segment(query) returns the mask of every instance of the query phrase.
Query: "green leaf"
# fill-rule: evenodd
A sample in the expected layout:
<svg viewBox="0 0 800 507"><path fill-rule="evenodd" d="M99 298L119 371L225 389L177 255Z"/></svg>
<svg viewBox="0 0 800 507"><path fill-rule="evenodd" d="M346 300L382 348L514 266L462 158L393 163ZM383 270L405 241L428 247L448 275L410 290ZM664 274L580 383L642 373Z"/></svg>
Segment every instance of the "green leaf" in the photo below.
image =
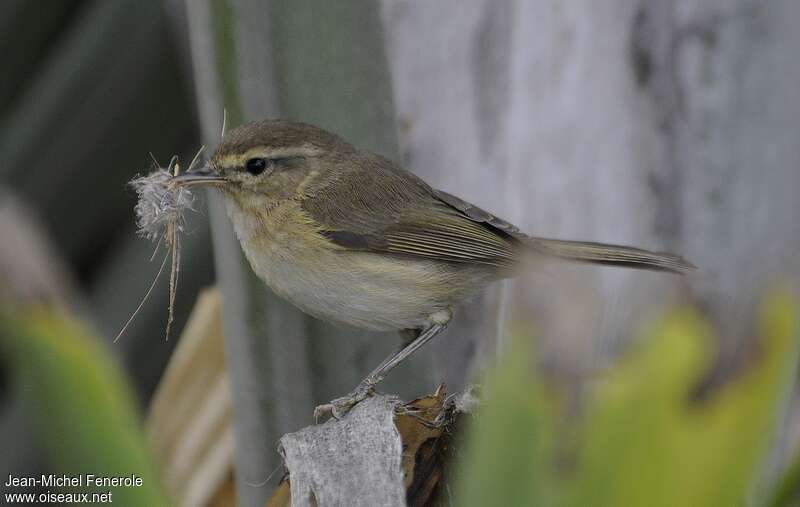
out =
<svg viewBox="0 0 800 507"><path fill-rule="evenodd" d="M548 505L553 490L549 486L546 458L552 443L552 408L550 400L546 400L532 368L531 340L516 334L500 367L489 374L482 397L485 401L467 429L465 450L456 485L457 500L453 505L476 506L501 505L505 506L528 505Z"/></svg>
<svg viewBox="0 0 800 507"><path fill-rule="evenodd" d="M771 507L795 507L800 505L800 455L798 455L785 471L784 475L778 483L768 504Z"/></svg>
<svg viewBox="0 0 800 507"><path fill-rule="evenodd" d="M743 505L773 429L779 401L789 387L797 356L797 306L788 296L776 295L768 298L761 313L761 337L759 355L737 377L702 402L691 402L689 392L712 359L711 331L695 314L687 310L675 312L653 328L640 348L624 360L598 388L586 418L584 441L573 491L574 505L612 506L627 505L670 506L683 505L702 506Z"/></svg>
<svg viewBox="0 0 800 507"><path fill-rule="evenodd" d="M759 490L754 488L761 477L760 468L775 428L781 401L786 399L796 371L800 330L797 301L783 294L774 294L761 306L758 351L737 376L701 401L693 400L690 394L712 362L715 349L710 328L690 309L675 311L653 324L642 340L594 386L578 423L574 469L555 471L555 445L574 444L574 428L556 429L559 407L532 374L530 340L514 339L499 367L488 375L484 403L468 430L456 487L457 505L478 506L488 505L663 506L741 506ZM772 504L776 507L789 506L798 493L797 467L787 475Z"/></svg>
<svg viewBox="0 0 800 507"><path fill-rule="evenodd" d="M54 473L72 476L91 474L102 476L129 476L133 474L142 478L143 484L138 487L82 488L89 493L111 491L114 503L122 505L168 505L167 499L147 449L139 417L133 403L131 393L114 360L88 330L63 313L45 306L11 314L0 312L0 348L11 372L13 385L17 388L30 418L34 424L48 462ZM64 492L74 492L78 490L65 487Z"/></svg>

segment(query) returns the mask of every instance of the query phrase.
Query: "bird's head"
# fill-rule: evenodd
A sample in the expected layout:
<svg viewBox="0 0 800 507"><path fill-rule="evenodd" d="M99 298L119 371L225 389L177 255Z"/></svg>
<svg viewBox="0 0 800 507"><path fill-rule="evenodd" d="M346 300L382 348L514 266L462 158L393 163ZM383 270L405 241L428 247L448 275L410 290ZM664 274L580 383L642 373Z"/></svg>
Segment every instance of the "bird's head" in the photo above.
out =
<svg viewBox="0 0 800 507"><path fill-rule="evenodd" d="M243 124L227 133L205 166L190 171L173 179L175 185L212 185L218 187L226 196L238 200L261 198L276 200L288 198L299 192L312 180L323 177L328 172L346 161L356 150L337 136L318 127L302 123L279 120L267 120Z"/></svg>

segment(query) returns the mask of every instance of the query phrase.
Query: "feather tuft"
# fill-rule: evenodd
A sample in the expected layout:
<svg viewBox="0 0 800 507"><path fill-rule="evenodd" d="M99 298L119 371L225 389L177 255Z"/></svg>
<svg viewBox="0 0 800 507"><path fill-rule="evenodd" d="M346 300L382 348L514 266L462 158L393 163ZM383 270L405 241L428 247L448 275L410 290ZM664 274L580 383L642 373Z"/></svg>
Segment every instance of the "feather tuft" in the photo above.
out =
<svg viewBox="0 0 800 507"><path fill-rule="evenodd" d="M193 206L195 198L188 188L169 185L169 181L173 176L169 169L159 168L148 175L135 178L129 184L137 193L138 201L134 208L139 235L152 241L156 241L163 237L170 223L177 228L177 232L184 233L185 223L184 213L188 210L194 210Z"/></svg>

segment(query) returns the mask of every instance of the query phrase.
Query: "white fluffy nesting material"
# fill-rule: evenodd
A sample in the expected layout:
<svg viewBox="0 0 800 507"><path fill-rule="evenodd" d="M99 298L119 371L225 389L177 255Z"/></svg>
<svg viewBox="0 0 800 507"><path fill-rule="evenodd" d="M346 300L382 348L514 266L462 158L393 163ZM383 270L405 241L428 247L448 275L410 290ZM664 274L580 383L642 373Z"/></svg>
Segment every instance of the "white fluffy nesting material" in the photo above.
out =
<svg viewBox="0 0 800 507"><path fill-rule="evenodd" d="M184 232L185 223L184 214L187 210L193 210L195 196L184 186L170 185L169 181L172 177L172 173L168 169L159 168L148 175L135 178L129 183L136 192L138 197L138 201L134 208L139 235L154 241L159 240L167 231L168 226L172 224L179 233Z"/></svg>

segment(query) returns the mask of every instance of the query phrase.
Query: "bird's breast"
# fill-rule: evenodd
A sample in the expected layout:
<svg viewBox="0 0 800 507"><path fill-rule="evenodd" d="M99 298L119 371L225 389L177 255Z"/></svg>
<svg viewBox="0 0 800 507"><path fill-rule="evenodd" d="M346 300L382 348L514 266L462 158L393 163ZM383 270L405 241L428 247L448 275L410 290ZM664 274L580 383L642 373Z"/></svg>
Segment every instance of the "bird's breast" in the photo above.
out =
<svg viewBox="0 0 800 507"><path fill-rule="evenodd" d="M403 258L374 253L347 251L331 243L317 232L294 202L275 207L267 214L247 213L234 203L227 204L229 216L247 259L256 275L276 293L317 318L375 330L391 330L424 327L435 312L446 309L486 284L491 277L478 272L464 273L475 268L419 259Z"/></svg>

